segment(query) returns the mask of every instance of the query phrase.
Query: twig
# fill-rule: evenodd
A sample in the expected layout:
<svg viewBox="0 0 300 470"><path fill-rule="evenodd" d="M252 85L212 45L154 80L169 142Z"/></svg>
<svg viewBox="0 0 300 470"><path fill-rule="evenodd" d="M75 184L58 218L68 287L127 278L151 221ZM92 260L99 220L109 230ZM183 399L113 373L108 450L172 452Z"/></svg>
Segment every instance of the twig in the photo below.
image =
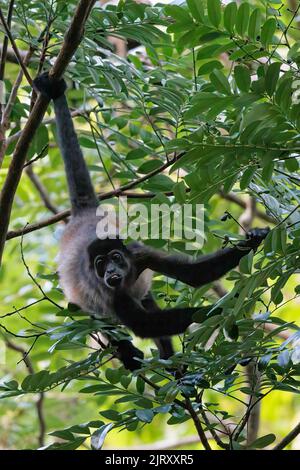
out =
<svg viewBox="0 0 300 470"><path fill-rule="evenodd" d="M7 104L4 110L0 125L0 132L3 138L0 148L0 168L1 168L5 154L6 149L9 143L8 139L5 139L5 132L9 127L9 123L10 117L17 95L20 86L23 78L23 70L21 69L18 74L11 91ZM24 59L24 63L27 65L32 57L34 50L32 47L27 53Z"/></svg>
<svg viewBox="0 0 300 470"><path fill-rule="evenodd" d="M6 60L11 63L16 64L18 64L18 61L12 48L10 47L7 48ZM19 51L20 55L23 61L25 58L26 54L27 53L23 51ZM2 52L3 48L1 44L0 49L0 54L2 54Z"/></svg>
<svg viewBox="0 0 300 470"><path fill-rule="evenodd" d="M238 205L242 208L246 209L246 202L241 199L233 193L225 193L221 191L219 193L222 198ZM264 220L269 223L275 224L278 222L271 216L270 216L259 210L256 210L256 211L255 215L261 219Z"/></svg>
<svg viewBox="0 0 300 470"><path fill-rule="evenodd" d="M13 37L10 31L10 29L6 21L1 8L0 9L0 19L3 25L6 34L9 39L19 64L22 69L25 76L29 84L32 86L32 79L24 63L20 54Z"/></svg>
<svg viewBox="0 0 300 470"><path fill-rule="evenodd" d="M45 393L41 392L35 405L37 411L39 426L39 431L38 440L39 446L43 446L45 438L46 426L43 407L44 398L44 394ZM30 374L34 374L34 369L31 361L28 355L28 350L27 352L20 346L7 339L5 341L6 346L11 349L22 354L24 362Z"/></svg>
<svg viewBox="0 0 300 470"><path fill-rule="evenodd" d="M88 109L83 108L79 108L72 111L71 114L72 117L83 116L86 114L89 114L94 111L94 108ZM19 138L22 134L23 130L21 130L7 138L7 143L8 145L15 141L19 139ZM54 117L43 120L41 124L46 125L52 124L55 123L55 118Z"/></svg>
<svg viewBox="0 0 300 470"><path fill-rule="evenodd" d="M20 244L21 256L23 264L29 277L39 290L45 299L46 299L56 307L61 310L62 310L62 307L50 298L44 291L40 284L39 284L31 273L29 267L26 262L23 249L23 237L22 235Z"/></svg>
<svg viewBox="0 0 300 470"><path fill-rule="evenodd" d="M36 131L42 121L49 103L48 99L40 94L31 112L20 138L17 143L3 188L0 197L0 266L2 258L14 197L20 180L28 149ZM60 78L64 72L80 43L83 37L85 24L88 18L89 13L96 0L80 0L77 7L71 24L65 36L63 44L58 56L50 72L51 78L56 79Z"/></svg>
<svg viewBox="0 0 300 470"><path fill-rule="evenodd" d="M46 189L38 177L34 172L33 168L31 165L26 167L26 173L33 184L37 190L46 208L54 214L56 214L59 212L57 208L52 204L50 197L48 194Z"/></svg>
<svg viewBox="0 0 300 470"><path fill-rule="evenodd" d="M182 155L167 162L157 169L133 181L108 192L99 195L98 197L99 201L107 200L113 197L125 196L127 195L127 191L150 179L152 177L159 174L173 164L180 158L184 155ZM53 216L48 218L34 224L28 225L20 230L11 231L7 233L7 240L21 236L48 226L58 222L64 219L70 215L70 210L65 210ZM133 197L139 197L138 195ZM1 208L1 202L0 204L0 210ZM1 214L0 216L0 222L1 220ZM0 230L0 236L1 234L1 228Z"/></svg>
<svg viewBox="0 0 300 470"><path fill-rule="evenodd" d="M8 37L6 34L3 41L3 45L1 51L0 74L0 80L4 79L5 68L7 56L8 46ZM11 26L11 22L14 5L14 0L10 0L8 9L7 18L7 23L9 29Z"/></svg>
<svg viewBox="0 0 300 470"><path fill-rule="evenodd" d="M187 410L188 410L193 421L201 442L205 450L212 450L206 436L201 423L197 414L192 405L191 401L187 398L186 397L186 402L185 400Z"/></svg>
<svg viewBox="0 0 300 470"><path fill-rule="evenodd" d="M273 450L282 450L297 437L300 433L300 421L293 430L279 443L275 446Z"/></svg>
<svg viewBox="0 0 300 470"><path fill-rule="evenodd" d="M200 412L203 419L217 445L221 448L225 450L228 450L230 447L230 445L226 443L223 442L220 438L217 432L211 425L211 424L208 419L204 409L202 407Z"/></svg>

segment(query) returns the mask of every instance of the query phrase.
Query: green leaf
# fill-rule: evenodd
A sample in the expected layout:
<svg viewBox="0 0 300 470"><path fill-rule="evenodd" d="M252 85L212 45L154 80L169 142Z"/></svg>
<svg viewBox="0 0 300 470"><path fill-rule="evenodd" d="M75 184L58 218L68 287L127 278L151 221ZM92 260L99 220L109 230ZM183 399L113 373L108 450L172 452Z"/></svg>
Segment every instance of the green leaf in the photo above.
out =
<svg viewBox="0 0 300 470"><path fill-rule="evenodd" d="M204 9L202 1L196 0L187 0L187 4L192 15L196 20L202 23L204 20L205 15L204 14Z"/></svg>
<svg viewBox="0 0 300 470"><path fill-rule="evenodd" d="M243 65L237 65L234 69L234 76L237 86L240 90L244 92L248 92L250 88L251 84L251 77L250 72L247 66Z"/></svg>
<svg viewBox="0 0 300 470"><path fill-rule="evenodd" d="M244 274L251 274L252 267L253 261L253 251L251 250L249 254L240 259L239 265L240 271Z"/></svg>
<svg viewBox="0 0 300 470"><path fill-rule="evenodd" d="M223 65L220 61L216 60L212 60L212 61L207 62L200 66L199 70L198 71L198 75L207 75L213 71L217 69L221 69L225 67Z"/></svg>
<svg viewBox="0 0 300 470"><path fill-rule="evenodd" d="M162 161L158 159L153 159L143 163L137 170L138 173L147 174L158 168L162 166Z"/></svg>
<svg viewBox="0 0 300 470"><path fill-rule="evenodd" d="M110 409L111 410L106 410L101 412L101 415L108 419L112 421L118 421L120 420L120 416L118 412L114 410Z"/></svg>
<svg viewBox="0 0 300 470"><path fill-rule="evenodd" d="M250 18L248 32L250 38L254 41L256 41L258 36L259 36L261 25L261 12L259 8L256 8L252 13Z"/></svg>
<svg viewBox="0 0 300 470"><path fill-rule="evenodd" d="M189 13L185 8L175 5L166 5L165 10L166 14L172 17L179 23L191 23L193 22L192 18Z"/></svg>
<svg viewBox="0 0 300 470"><path fill-rule="evenodd" d="M274 94L279 77L280 72L281 64L280 62L273 62L268 68L265 77L265 84L266 90L268 94L270 97Z"/></svg>
<svg viewBox="0 0 300 470"><path fill-rule="evenodd" d="M105 372L105 375L107 379L111 384L115 384L119 382L120 376L121 374L119 370L117 369L108 368Z"/></svg>
<svg viewBox="0 0 300 470"><path fill-rule="evenodd" d="M139 148L129 151L126 157L126 160L132 160L139 159L145 157L149 153L146 149L142 148Z"/></svg>
<svg viewBox="0 0 300 470"><path fill-rule="evenodd" d="M269 434L267 435L266 435L257 439L249 445L249 448L256 449L261 449L271 444L276 440L276 436L273 434Z"/></svg>
<svg viewBox="0 0 300 470"><path fill-rule="evenodd" d="M153 419L154 415L153 411L150 409L138 409L140 410L136 410L136 415L139 420L146 423L150 423Z"/></svg>
<svg viewBox="0 0 300 470"><path fill-rule="evenodd" d="M220 24L221 20L221 1L219 0L209 0L207 3L207 7L208 15L209 19L213 26L215 26L217 29Z"/></svg>
<svg viewBox="0 0 300 470"><path fill-rule="evenodd" d="M237 14L236 25L236 30L239 35L243 37L245 34L247 30L248 26L250 12L250 8L249 3L242 3L238 10Z"/></svg>
<svg viewBox="0 0 300 470"><path fill-rule="evenodd" d="M186 189L185 185L183 181L180 182L175 184L173 188L173 191L177 202L181 204L184 204L186 200L187 195L186 193Z"/></svg>
<svg viewBox="0 0 300 470"><path fill-rule="evenodd" d="M210 79L212 84L215 86L216 90L224 94L230 95L231 94L231 90L230 85L226 76L219 70L214 70L210 75Z"/></svg>
<svg viewBox="0 0 300 470"><path fill-rule="evenodd" d="M299 169L299 163L297 159L298 158L287 158L284 163L287 170L291 172L297 172Z"/></svg>
<svg viewBox="0 0 300 470"><path fill-rule="evenodd" d="M269 18L264 24L261 31L261 43L267 48L272 41L274 35L276 30L276 26L277 24L275 19L273 18Z"/></svg>
<svg viewBox="0 0 300 470"><path fill-rule="evenodd" d="M239 329L236 323L236 319L234 315L229 315L226 319L224 324L223 331L225 338L229 341L235 341L238 339L239 333Z"/></svg>
<svg viewBox="0 0 300 470"><path fill-rule="evenodd" d="M278 363L280 367L284 368L284 369L288 368L288 366L290 362L290 353L288 350L284 350L278 355L277 360Z"/></svg>
<svg viewBox="0 0 300 470"><path fill-rule="evenodd" d="M109 423L100 427L99 429L92 434L91 439L91 448L94 450L101 450L102 447L106 437L109 431L113 428L114 424L113 423Z"/></svg>
<svg viewBox="0 0 300 470"><path fill-rule="evenodd" d="M225 7L224 14L224 25L226 29L230 34L234 34L234 29L237 16L237 6L236 2L231 2Z"/></svg>

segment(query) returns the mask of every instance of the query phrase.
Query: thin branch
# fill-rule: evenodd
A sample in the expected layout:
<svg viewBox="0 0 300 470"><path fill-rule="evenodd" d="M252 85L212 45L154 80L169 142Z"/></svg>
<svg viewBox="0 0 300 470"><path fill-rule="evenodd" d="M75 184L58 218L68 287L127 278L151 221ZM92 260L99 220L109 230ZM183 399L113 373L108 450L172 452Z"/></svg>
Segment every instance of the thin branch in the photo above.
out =
<svg viewBox="0 0 300 470"><path fill-rule="evenodd" d="M36 280L32 274L26 262L24 254L23 245L23 237L21 237L20 249L21 251L21 256L23 264L29 277L35 285L39 290L45 299L46 299L52 304L59 309L62 310L62 307L54 301L46 294L41 286Z"/></svg>
<svg viewBox="0 0 300 470"><path fill-rule="evenodd" d="M23 78L23 70L21 69L18 74L16 79L13 85L10 95L2 116L0 124L0 133L3 138L0 148L0 168L1 168L7 147L9 143L8 139L5 139L5 132L9 127L10 117L18 92L20 86ZM34 48L30 48L24 59L25 66L28 64L34 52Z"/></svg>
<svg viewBox="0 0 300 470"><path fill-rule="evenodd" d="M187 398L186 401L186 407L189 412L199 436L201 442L205 450L212 450L209 443L207 439L207 437L204 431L201 423L197 414L192 405L191 401Z"/></svg>
<svg viewBox="0 0 300 470"><path fill-rule="evenodd" d="M57 208L52 204L50 197L48 194L46 189L38 177L34 172L33 168L31 165L26 167L26 173L34 186L37 190L46 208L54 214L56 214L59 212Z"/></svg>
<svg viewBox="0 0 300 470"><path fill-rule="evenodd" d="M169 167L173 164L180 158L185 154L183 154L167 162L160 167L145 175L133 181L108 192L99 195L98 197L99 201L107 200L113 197L127 196L126 190L127 191L150 179L152 177L160 173ZM63 220L70 215L70 210L65 210L53 216L43 220L34 224L28 225L20 230L11 231L7 233L7 240L21 236L48 226ZM0 201L0 210L1 208L1 199ZM0 236L1 234L1 227L0 229ZM0 223L1 221L1 215L0 217Z"/></svg>
<svg viewBox="0 0 300 470"><path fill-rule="evenodd" d="M36 131L43 119L50 100L40 94L31 112L20 138L17 143L8 172L0 197L0 265L2 259L14 197L21 177L26 158L27 151ZM96 0L80 0L69 28L65 36L62 47L54 64L50 71L50 75L52 79L60 79L73 56L81 41L84 33L84 27L91 9Z"/></svg>
<svg viewBox="0 0 300 470"><path fill-rule="evenodd" d="M1 8L0 9L0 19L3 25L6 35L9 39L19 64L22 69L25 76L29 84L32 86L32 79L24 63L20 54L17 46L11 33L9 26L6 21Z"/></svg>
<svg viewBox="0 0 300 470"><path fill-rule="evenodd" d="M232 192L228 193L227 193L220 191L219 193L222 198L229 201L234 203L241 207L241 208L246 209L246 202L241 199L233 193ZM257 217L269 223L275 224L278 222L273 217L268 215L261 211L256 209L255 214Z"/></svg>
<svg viewBox="0 0 300 470"><path fill-rule="evenodd" d="M273 450L282 450L296 438L300 433L300 421L293 430L279 443L275 446Z"/></svg>
<svg viewBox="0 0 300 470"><path fill-rule="evenodd" d="M6 59L7 61L14 64L18 64L18 61L15 55L14 50L10 47L7 48ZM24 60L26 55L26 52L22 51L19 51L22 60ZM2 44L0 47L0 54L2 54L3 48Z"/></svg>
<svg viewBox="0 0 300 470"><path fill-rule="evenodd" d="M83 108L85 107L81 107L77 109L76 109L71 112L71 116L74 117L87 115L94 111L94 108L88 109ZM22 134L23 130L21 130L7 138L7 144L9 145L13 142L19 139ZM53 116L52 118L48 118L42 121L41 125L47 125L55 123L55 119Z"/></svg>
<svg viewBox="0 0 300 470"><path fill-rule="evenodd" d="M44 445L46 429L46 424L44 414L43 404L44 400L44 392L39 393L37 402L35 404L37 412L38 420L39 424L39 428L38 443L40 447ZM34 369L31 361L28 354L30 354L25 349L18 345L7 339L5 341L6 346L11 349L22 354L23 360L30 374L34 374Z"/></svg>
<svg viewBox="0 0 300 470"><path fill-rule="evenodd" d="M0 80L2 81L4 78L6 61L7 57L8 45L8 37L6 34L3 41L3 45L1 51L0 74ZM9 29L11 26L11 22L14 5L14 0L10 0L8 9L7 18L7 23Z"/></svg>
<svg viewBox="0 0 300 470"><path fill-rule="evenodd" d="M203 419L210 432L212 437L215 441L218 446L222 449L227 450L231 447L230 446L228 443L224 443L220 438L217 431L212 427L210 422L209 421L204 409L202 407L200 412Z"/></svg>

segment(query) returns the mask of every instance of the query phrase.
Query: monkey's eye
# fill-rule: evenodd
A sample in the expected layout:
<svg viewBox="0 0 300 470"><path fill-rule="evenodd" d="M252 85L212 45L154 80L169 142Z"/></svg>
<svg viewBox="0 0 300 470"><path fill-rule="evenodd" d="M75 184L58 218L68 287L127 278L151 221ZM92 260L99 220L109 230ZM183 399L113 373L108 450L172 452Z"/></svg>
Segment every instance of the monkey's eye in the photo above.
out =
<svg viewBox="0 0 300 470"><path fill-rule="evenodd" d="M118 262L122 260L122 256L118 253L114 253L112 256L112 258L113 260Z"/></svg>
<svg viewBox="0 0 300 470"><path fill-rule="evenodd" d="M99 270L100 272L101 268L103 268L105 258L102 256L97 256L94 262L95 268L96 268L98 272Z"/></svg>

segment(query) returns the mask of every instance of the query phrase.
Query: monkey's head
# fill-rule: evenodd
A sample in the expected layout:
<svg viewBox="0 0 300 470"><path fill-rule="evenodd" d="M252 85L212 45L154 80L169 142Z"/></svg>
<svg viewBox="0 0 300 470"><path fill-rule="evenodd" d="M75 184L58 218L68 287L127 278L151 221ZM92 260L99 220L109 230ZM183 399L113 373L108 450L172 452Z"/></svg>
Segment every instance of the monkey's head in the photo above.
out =
<svg viewBox="0 0 300 470"><path fill-rule="evenodd" d="M90 269L93 269L98 279L102 280L106 286L111 289L122 286L123 287L129 286L135 279L135 269L132 255L120 239L105 239L105 240L97 239L89 245L88 250L90 265Z"/></svg>

